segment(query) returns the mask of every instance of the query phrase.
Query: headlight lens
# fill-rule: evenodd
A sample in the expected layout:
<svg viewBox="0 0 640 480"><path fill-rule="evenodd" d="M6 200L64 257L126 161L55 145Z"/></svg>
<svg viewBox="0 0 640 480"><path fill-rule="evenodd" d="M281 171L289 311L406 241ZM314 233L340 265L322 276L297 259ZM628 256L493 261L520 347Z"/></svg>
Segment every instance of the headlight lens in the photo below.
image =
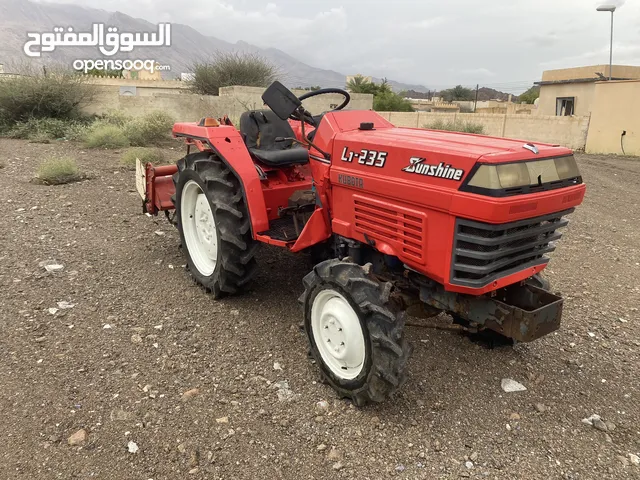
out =
<svg viewBox="0 0 640 480"><path fill-rule="evenodd" d="M529 173L527 166L524 162L498 165L496 166L499 180L502 188L509 188L531 184Z"/></svg>
<svg viewBox="0 0 640 480"><path fill-rule="evenodd" d="M578 177L580 174L577 164L574 157L570 156L571 157L563 157L554 159L555 164L558 175L561 180Z"/></svg>
<svg viewBox="0 0 640 480"><path fill-rule="evenodd" d="M580 177L580 173L573 155L557 158L492 165L486 164L481 165L467 184L470 187L476 187L489 190L500 190L555 182Z"/></svg>

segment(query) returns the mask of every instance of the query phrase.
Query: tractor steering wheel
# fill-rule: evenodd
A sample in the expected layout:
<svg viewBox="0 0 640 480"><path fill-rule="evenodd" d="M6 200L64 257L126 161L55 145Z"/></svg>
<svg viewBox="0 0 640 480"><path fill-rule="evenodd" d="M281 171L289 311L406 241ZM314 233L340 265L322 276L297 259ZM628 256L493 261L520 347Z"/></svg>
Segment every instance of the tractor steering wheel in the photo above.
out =
<svg viewBox="0 0 640 480"><path fill-rule="evenodd" d="M348 92L339 88L324 88L317 90L308 92L297 98L301 101L319 95L335 93L343 95L346 98L343 102L331 111L336 111L341 110L349 104L351 98ZM295 113L290 116L291 119L305 122L317 128L317 121L310 112L305 110L304 113L303 118L298 117Z"/></svg>

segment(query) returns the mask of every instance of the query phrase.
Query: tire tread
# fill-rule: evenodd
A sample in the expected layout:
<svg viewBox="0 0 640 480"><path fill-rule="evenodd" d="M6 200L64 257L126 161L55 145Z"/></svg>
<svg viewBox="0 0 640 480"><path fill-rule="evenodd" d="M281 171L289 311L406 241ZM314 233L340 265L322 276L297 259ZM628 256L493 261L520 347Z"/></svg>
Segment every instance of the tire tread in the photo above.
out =
<svg viewBox="0 0 640 480"><path fill-rule="evenodd" d="M257 267L255 256L258 244L253 240L250 230L250 221L240 182L217 156L208 152L200 152L185 156L177 162L178 172L172 176L176 189L176 199L180 198L178 189L181 174L186 171L193 171L198 175L209 199L219 233L220 246L219 255L220 268L209 277L202 276L193 265L187 253L187 267L195 281L216 298L229 294L239 293L247 286L254 275ZM183 237L180 215L178 211L178 227ZM175 207L179 208L179 200ZM182 244L186 248L184 238Z"/></svg>

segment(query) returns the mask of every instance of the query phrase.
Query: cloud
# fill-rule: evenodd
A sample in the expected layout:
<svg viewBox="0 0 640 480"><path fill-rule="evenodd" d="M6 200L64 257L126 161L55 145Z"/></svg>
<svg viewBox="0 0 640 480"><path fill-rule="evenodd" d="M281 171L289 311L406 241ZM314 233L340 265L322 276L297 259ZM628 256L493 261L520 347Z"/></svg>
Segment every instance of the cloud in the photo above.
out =
<svg viewBox="0 0 640 480"><path fill-rule="evenodd" d="M401 25L401 28L405 28L407 27L421 29L429 29L434 27L440 25L446 21L443 17L435 17L431 18L409 23L408 25Z"/></svg>
<svg viewBox="0 0 640 480"><path fill-rule="evenodd" d="M614 62L619 63L640 63L632 45L640 45L640 1L602 0L493 0L479 5L477 0L450 0L446 2L396 2L391 9L380 0L365 2L361 0L190 0L186 3L169 0L51 0L124 13L154 22L167 21L189 25L202 33L232 43L243 41L265 48L277 48L310 65L346 73L357 72L416 84L450 86L481 81L500 83L539 80L543 69L602 63L608 61L609 17L595 11L597 3L614 3L622 9L615 16L615 35Z"/></svg>
<svg viewBox="0 0 640 480"><path fill-rule="evenodd" d="M619 8L623 6L625 4L626 0L603 0L595 2L595 6L606 5L613 5Z"/></svg>
<svg viewBox="0 0 640 480"><path fill-rule="evenodd" d="M581 53L577 55L560 58L540 63L541 66L547 68L558 68L579 66L586 65L604 65L609 63L609 47L606 47ZM640 45L636 44L622 44L614 42L613 49L613 64L640 64Z"/></svg>
<svg viewBox="0 0 640 480"><path fill-rule="evenodd" d="M560 37L557 33L550 32L546 34L535 34L525 39L525 43L531 46L536 47L549 47L553 46L559 42Z"/></svg>
<svg viewBox="0 0 640 480"><path fill-rule="evenodd" d="M475 77L473 78L482 77L492 77L496 76L496 73L486 68L473 68L469 69L463 69L451 70L453 71L469 77Z"/></svg>
<svg viewBox="0 0 640 480"><path fill-rule="evenodd" d="M195 15L192 21L201 26L200 30L214 18L217 23L225 23L225 34L222 38L228 41L235 41L242 40L250 43L265 44L283 44L289 41L292 45L308 42L315 38L322 39L334 32L340 32L345 30L347 26L347 17L342 6L319 11L311 16L299 16L295 14L295 10L288 9L282 10L274 3L268 3L264 8L256 9L237 9L232 5L221 2L207 2L196 2L197 8L200 12L211 12L209 16Z"/></svg>

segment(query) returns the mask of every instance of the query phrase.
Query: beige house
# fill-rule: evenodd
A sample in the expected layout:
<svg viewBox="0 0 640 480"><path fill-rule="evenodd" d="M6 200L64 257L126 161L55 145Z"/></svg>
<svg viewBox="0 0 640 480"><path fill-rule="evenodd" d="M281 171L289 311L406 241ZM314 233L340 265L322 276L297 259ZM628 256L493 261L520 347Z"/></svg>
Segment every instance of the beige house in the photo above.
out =
<svg viewBox="0 0 640 480"><path fill-rule="evenodd" d="M142 69L133 69L129 70L123 70L122 74L123 78L135 80L145 80L162 81L162 75L160 70L156 70L152 73L146 70ZM156 62L155 62L156 69L160 65Z"/></svg>
<svg viewBox="0 0 640 480"><path fill-rule="evenodd" d="M640 103L640 80L614 81L600 81L593 86L595 90L590 122L586 145L586 153L611 153L631 155L640 155Z"/></svg>
<svg viewBox="0 0 640 480"><path fill-rule="evenodd" d="M535 113L541 115L552 115L565 116L569 115L588 116L592 111L596 88L596 82L608 79L609 65L595 65L590 66L544 71L540 82L535 83L540 86L540 96L538 102L538 107ZM640 79L640 66L613 65L612 72L612 80Z"/></svg>

